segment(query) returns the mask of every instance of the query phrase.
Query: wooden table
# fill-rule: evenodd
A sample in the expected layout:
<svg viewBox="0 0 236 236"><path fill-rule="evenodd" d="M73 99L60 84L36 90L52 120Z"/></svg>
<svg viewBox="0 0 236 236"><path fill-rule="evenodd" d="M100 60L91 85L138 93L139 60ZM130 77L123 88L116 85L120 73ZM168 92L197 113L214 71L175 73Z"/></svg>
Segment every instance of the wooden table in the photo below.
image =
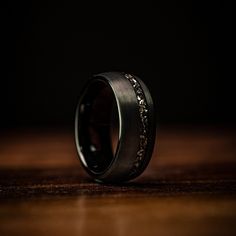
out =
<svg viewBox="0 0 236 236"><path fill-rule="evenodd" d="M183 126L181 127L160 127L153 157L149 167L142 176L131 182L118 185L106 185L94 183L81 168L77 156L74 143L72 130L17 130L1 133L0 142L0 236L21 235L111 235L115 236L132 235L236 235L236 129L220 127L199 127Z"/></svg>

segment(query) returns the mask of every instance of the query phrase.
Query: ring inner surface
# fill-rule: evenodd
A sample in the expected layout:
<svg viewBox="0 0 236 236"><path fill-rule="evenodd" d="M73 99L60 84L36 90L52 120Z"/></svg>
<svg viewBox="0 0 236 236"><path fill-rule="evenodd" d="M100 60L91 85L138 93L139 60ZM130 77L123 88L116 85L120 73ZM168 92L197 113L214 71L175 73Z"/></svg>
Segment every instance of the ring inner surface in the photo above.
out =
<svg viewBox="0 0 236 236"><path fill-rule="evenodd" d="M111 87L104 82L99 80L97 80L90 85L80 103L79 108L79 118L78 122L79 136L78 134L80 148L82 155L81 157L84 164L88 166L90 170L96 173L103 172L111 163L116 151L118 143L119 119L118 110L115 97Z"/></svg>

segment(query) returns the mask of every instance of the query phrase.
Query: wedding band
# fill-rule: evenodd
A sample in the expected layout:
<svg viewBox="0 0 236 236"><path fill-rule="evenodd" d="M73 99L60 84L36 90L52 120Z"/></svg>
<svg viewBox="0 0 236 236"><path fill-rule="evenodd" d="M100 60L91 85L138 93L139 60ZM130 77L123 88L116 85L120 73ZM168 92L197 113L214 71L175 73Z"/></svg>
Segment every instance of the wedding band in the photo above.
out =
<svg viewBox="0 0 236 236"><path fill-rule="evenodd" d="M92 178L99 182L114 183L131 180L140 175L146 168L151 158L154 145L156 132L155 117L152 97L148 89L141 79L136 76L129 74L117 72L106 72L94 76L86 85L79 100L76 110L75 123L75 140L79 158L84 168Z"/></svg>

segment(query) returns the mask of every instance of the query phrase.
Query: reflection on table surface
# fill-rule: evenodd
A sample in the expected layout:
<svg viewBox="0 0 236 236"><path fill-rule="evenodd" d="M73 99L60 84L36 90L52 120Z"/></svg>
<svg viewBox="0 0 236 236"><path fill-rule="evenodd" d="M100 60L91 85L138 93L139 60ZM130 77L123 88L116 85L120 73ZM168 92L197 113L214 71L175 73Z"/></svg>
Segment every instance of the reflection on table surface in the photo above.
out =
<svg viewBox="0 0 236 236"><path fill-rule="evenodd" d="M157 135L157 141L152 160L144 174L132 182L118 185L103 185L94 183L81 168L78 160L73 137L73 131L37 130L17 130L1 133L0 140L0 235L23 235L30 234L39 235L43 234L52 235L102 235L106 234L123 235L236 235L235 223L236 217L236 134L234 129L220 127L186 127L169 127L159 128Z"/></svg>

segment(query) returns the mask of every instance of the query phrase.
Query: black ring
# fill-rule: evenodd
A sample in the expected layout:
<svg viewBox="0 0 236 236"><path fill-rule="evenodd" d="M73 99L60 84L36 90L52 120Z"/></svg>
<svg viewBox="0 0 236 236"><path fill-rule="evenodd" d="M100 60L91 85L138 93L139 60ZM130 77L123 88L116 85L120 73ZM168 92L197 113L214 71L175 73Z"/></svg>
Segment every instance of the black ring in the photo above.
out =
<svg viewBox="0 0 236 236"><path fill-rule="evenodd" d="M155 141L156 128L153 101L149 91L141 79L130 74L115 72L108 72L96 75L90 80L83 91L76 110L75 125L75 139L78 153L83 166L88 173L96 180L102 182L118 182L130 180L140 175L145 169L150 161ZM115 136L117 140L117 144L115 144Z"/></svg>

